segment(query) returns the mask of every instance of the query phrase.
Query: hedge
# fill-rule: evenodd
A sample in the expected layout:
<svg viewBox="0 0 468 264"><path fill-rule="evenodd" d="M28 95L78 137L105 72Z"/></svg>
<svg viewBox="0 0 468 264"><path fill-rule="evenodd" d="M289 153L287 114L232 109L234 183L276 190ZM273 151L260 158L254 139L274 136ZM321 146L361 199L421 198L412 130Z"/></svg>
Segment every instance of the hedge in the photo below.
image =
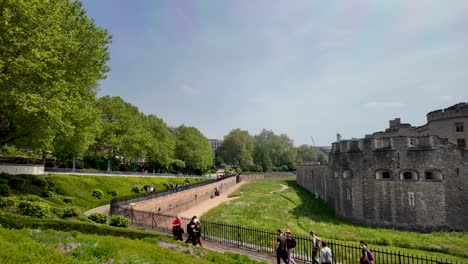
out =
<svg viewBox="0 0 468 264"><path fill-rule="evenodd" d="M16 229L31 228L44 230L49 229L68 232L73 231L77 231L84 234L106 235L113 236L119 236L134 239L142 239L148 237L159 237L163 236L154 233L132 229L121 228L87 222L73 220L53 219L41 219L18 215L5 212L0 212L0 223L1 227L6 228Z"/></svg>

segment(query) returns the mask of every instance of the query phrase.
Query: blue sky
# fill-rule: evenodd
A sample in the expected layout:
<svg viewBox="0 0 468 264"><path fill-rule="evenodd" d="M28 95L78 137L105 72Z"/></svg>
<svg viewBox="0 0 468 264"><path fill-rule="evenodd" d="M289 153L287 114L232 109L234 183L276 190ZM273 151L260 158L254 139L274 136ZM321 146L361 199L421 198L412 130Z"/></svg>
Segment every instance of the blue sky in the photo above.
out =
<svg viewBox="0 0 468 264"><path fill-rule="evenodd" d="M276 133L287 133L297 144L311 144L311 135L317 145L327 145L334 141L338 131L345 138L358 137L387 128L389 119L401 117L403 122L421 125L425 123L427 112L468 100L468 1L390 0L305 1L243 0L220 1L134 0L84 0L84 6L98 25L109 30L113 36L109 77L101 82L100 95L120 96L137 107L146 114L155 114L174 127L183 124L197 127L207 138L221 138L232 129L241 128L255 135L264 128L271 129Z"/></svg>

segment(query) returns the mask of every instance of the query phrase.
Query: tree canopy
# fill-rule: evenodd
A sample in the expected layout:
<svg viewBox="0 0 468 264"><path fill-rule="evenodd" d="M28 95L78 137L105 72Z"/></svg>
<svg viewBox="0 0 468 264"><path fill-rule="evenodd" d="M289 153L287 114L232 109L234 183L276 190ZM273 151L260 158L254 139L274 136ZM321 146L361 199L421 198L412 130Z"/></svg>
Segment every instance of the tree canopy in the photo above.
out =
<svg viewBox="0 0 468 264"><path fill-rule="evenodd" d="M185 162L185 167L187 170L202 173L206 172L212 164L213 160L213 153L210 145L206 137L195 128L181 125L183 126L178 127L174 132L176 139L175 158L181 160Z"/></svg>
<svg viewBox="0 0 468 264"><path fill-rule="evenodd" d="M99 113L93 108L99 80L105 78L105 74L109 69L106 63L109 59L108 46L111 40L107 31L95 25L94 21L88 18L80 3L67 0L46 1L38 0L2 0L0 4L0 145L10 144L39 150L43 152L55 151L60 155L82 152L93 142L94 132L99 131Z"/></svg>
<svg viewBox="0 0 468 264"><path fill-rule="evenodd" d="M252 136L246 131L239 129L233 129L229 134L225 136L222 144L219 150L219 155L224 162L238 166L249 167L253 165L253 156L254 140Z"/></svg>

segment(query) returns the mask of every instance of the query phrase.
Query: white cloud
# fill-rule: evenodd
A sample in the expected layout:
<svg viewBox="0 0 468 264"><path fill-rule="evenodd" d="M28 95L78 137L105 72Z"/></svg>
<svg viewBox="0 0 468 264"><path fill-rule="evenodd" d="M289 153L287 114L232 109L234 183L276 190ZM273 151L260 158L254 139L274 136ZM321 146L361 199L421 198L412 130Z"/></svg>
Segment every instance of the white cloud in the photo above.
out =
<svg viewBox="0 0 468 264"><path fill-rule="evenodd" d="M386 109L391 108L400 108L406 106L401 102L383 101L373 101L365 104L364 106L370 108Z"/></svg>
<svg viewBox="0 0 468 264"><path fill-rule="evenodd" d="M182 85L181 89L182 93L184 93L186 95L192 96L200 94L200 91L194 88L191 85L185 84L183 85Z"/></svg>

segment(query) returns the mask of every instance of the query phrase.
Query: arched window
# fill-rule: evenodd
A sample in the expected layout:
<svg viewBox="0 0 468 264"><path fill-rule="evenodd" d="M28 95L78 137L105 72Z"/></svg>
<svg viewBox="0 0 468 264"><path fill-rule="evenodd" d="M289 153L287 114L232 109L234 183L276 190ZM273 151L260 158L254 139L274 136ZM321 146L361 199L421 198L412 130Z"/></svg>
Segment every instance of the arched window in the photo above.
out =
<svg viewBox="0 0 468 264"><path fill-rule="evenodd" d="M400 174L400 179L403 180L418 180L418 175L416 171L406 170L408 171L402 171Z"/></svg>
<svg viewBox="0 0 468 264"><path fill-rule="evenodd" d="M348 170L344 170L343 173L343 177L344 179L349 178L351 178L353 174L351 170L347 169Z"/></svg>
<svg viewBox="0 0 468 264"><path fill-rule="evenodd" d="M443 176L441 172L437 170L429 170L424 173L424 180L435 181L441 181L443 180Z"/></svg>
<svg viewBox="0 0 468 264"><path fill-rule="evenodd" d="M379 170L377 171L376 172L376 179L381 180L391 180L391 173L392 175L391 171L387 170Z"/></svg>

